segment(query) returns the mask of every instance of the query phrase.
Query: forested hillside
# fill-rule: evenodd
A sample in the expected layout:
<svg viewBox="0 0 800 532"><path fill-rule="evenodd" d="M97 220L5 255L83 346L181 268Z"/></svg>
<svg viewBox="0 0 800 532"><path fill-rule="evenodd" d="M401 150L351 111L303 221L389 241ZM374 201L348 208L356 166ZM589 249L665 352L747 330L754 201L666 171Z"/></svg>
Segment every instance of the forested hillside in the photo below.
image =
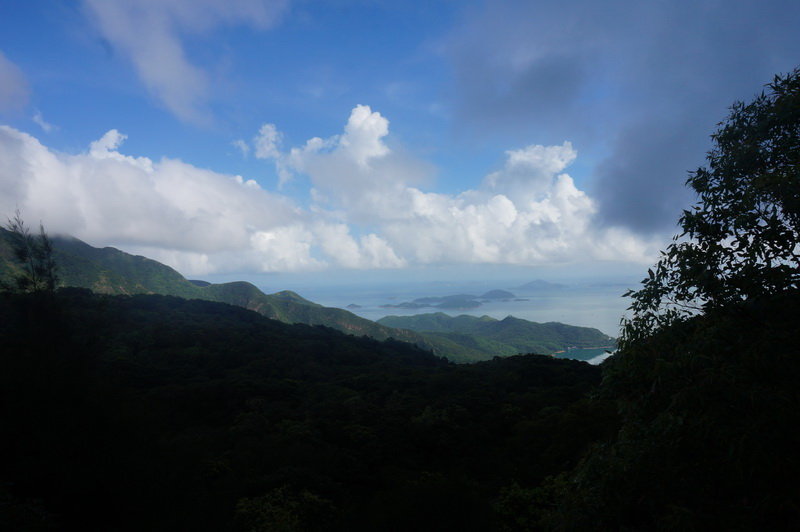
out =
<svg viewBox="0 0 800 532"><path fill-rule="evenodd" d="M548 529L605 530L793 530L800 521L797 480L800 469L797 453L800 437L795 429L800 423L800 329L796 318L800 313L800 293L792 292L751 301L672 325L626 349L603 364L604 379L597 396L615 401L624 422L621 429L612 441L598 443L573 472L562 475L549 483L549 508L540 524Z"/></svg>
<svg viewBox="0 0 800 532"><path fill-rule="evenodd" d="M230 305L156 295L106 296L66 288L55 294L4 295L0 300L0 414L3 420L0 455L0 528L15 530L48 529L119 530L380 530L496 528L510 518L505 501L518 482L533 485L574 464L590 442L613 431L616 417L608 402L588 402L584 394L599 382L600 370L584 363L539 356L510 357L468 366L454 365L405 343L354 337L326 328L284 324Z"/></svg>
<svg viewBox="0 0 800 532"><path fill-rule="evenodd" d="M135 256L110 247L96 248L72 237L52 237L61 286L88 288L97 293L110 294L158 294L223 302L254 310L265 316L288 323L302 323L312 325L324 325L357 335L366 335L378 339L396 338L409 341L423 341L419 337L405 331L394 331L341 309L323 307L285 290L268 296L249 282L234 282L221 284L197 283L190 282L172 268L153 260L140 256ZM3 228L0 240L0 277L8 277L16 266L10 259L9 232Z"/></svg>
<svg viewBox="0 0 800 532"><path fill-rule="evenodd" d="M409 342L455 362L472 362L522 353L549 354L572 346L609 345L613 342L597 331L555 323L542 326L521 320L515 320L515 325L476 335L466 331L452 330L455 334L426 334L415 322L391 324L391 317L377 323L342 309L321 306L291 291L281 291L268 295L249 282L240 281L217 284L188 280L172 268L145 257L132 255L110 247L96 248L72 237L53 237L52 242L61 286L87 288L97 293L126 295L139 294L159 294L227 303L255 311L267 317L284 322L327 326L355 336L367 336L379 340L394 339ZM0 229L0 281L11 278L19 267L13 259L9 243L11 235L7 229ZM512 329L526 329L521 332Z"/></svg>
<svg viewBox="0 0 800 532"><path fill-rule="evenodd" d="M380 324L395 328L408 329L464 343L471 341L474 345L479 346L488 354L492 353L501 354L536 353L549 354L571 347L606 347L613 349L615 340L596 329L573 326L555 322L543 323L532 322L510 316L500 320L485 316L479 317L464 315L453 317L443 313L433 313L408 316L387 316L377 321Z"/></svg>

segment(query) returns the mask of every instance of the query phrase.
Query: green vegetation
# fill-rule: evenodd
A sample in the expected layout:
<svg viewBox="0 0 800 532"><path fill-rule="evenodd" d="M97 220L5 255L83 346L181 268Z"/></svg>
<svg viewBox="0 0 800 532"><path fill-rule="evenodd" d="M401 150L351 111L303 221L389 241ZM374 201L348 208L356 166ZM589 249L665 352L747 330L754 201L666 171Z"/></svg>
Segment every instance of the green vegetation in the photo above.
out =
<svg viewBox="0 0 800 532"><path fill-rule="evenodd" d="M708 155L708 166L691 173L687 183L697 194L699 200L693 208L684 212L679 221L682 232L666 250L639 290L632 293L634 317L624 325L622 343L645 337L661 328L703 312L800 287L800 79L800 68L785 76L776 76L768 91L748 104L739 101L733 105L729 116L712 136L715 145Z"/></svg>
<svg viewBox="0 0 800 532"><path fill-rule="evenodd" d="M600 369L583 363L540 356L517 356L470 365L454 365L405 343L350 336L328 328L285 324L232 305L155 295L105 296L78 289L61 289L46 306L32 295L6 293L0 300L0 411L3 422L0 443L0 528L11 530L52 529L91 530L346 530L497 529L506 518L496 504L517 482L532 486L574 464L590 442L613 431L616 417L608 402L588 402L584 395L599 382Z"/></svg>
<svg viewBox="0 0 800 532"><path fill-rule="evenodd" d="M97 293L122 295L145 294L158 294L222 302L253 310L265 316L287 323L301 323L309 325L325 325L353 335L364 335L381 340L392 338L412 342L444 354L438 345L429 343L422 337L409 331L390 329L341 309L323 307L289 291L267 295L250 283L240 282L213 284L188 280L172 268L147 258L128 254L111 247L96 248L72 237L53 237L52 242L54 258L59 267L60 286L87 288ZM0 228L0 280L10 280L20 272L13 258L13 233Z"/></svg>
<svg viewBox="0 0 800 532"><path fill-rule="evenodd" d="M633 297L633 317L625 324L620 352L604 364L604 379L595 397L615 400L623 423L615 438L597 443L576 468L524 493L529 522L556 530L793 530L800 521L797 480L800 475L797 428L800 419L800 328L796 319L800 312L798 248L800 236L800 69L788 75L776 77L769 90L749 104L737 103L712 138L716 144L708 156L708 166L693 173L687 182L698 193L699 203L681 217L683 235L668 248Z"/></svg>
<svg viewBox="0 0 800 532"><path fill-rule="evenodd" d="M794 429L800 422L800 397L797 392L800 379L800 332L796 318L800 313L800 293L789 292L756 301L749 301L671 325L626 347L603 364L603 382L596 397L615 401L624 423L614 438L598 442L576 469L552 480L529 501L532 508L552 508L539 514L541 526L558 530L792 530L800 518L796 483L800 470L797 454L798 437Z"/></svg>
<svg viewBox="0 0 800 532"><path fill-rule="evenodd" d="M53 292L58 282L57 270L52 243L41 224L39 234L33 235L23 221L19 210L12 218L8 220L7 227L4 231L7 235L7 249L0 257L5 259L11 265L4 275L0 275L0 289L9 289L22 291L43 292Z"/></svg>
<svg viewBox="0 0 800 532"><path fill-rule="evenodd" d="M447 339L464 347L482 352L489 357L493 352L497 357L521 353L551 354L572 347L614 347L615 340L596 329L566 325L557 322L537 323L509 316L501 321L487 316L477 317L466 315L452 317L443 313L432 313L409 316L389 316L379 319L378 323L389 327L407 329L423 333L426 338L438 337Z"/></svg>
<svg viewBox="0 0 800 532"><path fill-rule="evenodd" d="M420 333L417 327L376 322L363 318L343 309L324 307L290 291L265 294L251 283L241 281L218 284L186 279L174 269L148 258L132 255L110 247L96 248L72 237L54 237L52 241L53 255L59 267L61 286L87 288L97 293L113 295L157 294L227 303L258 312L264 316L284 322L327 326L349 334L383 340L391 338L412 343L455 362L472 362L521 353L550 353L574 346L610 345L606 337L597 332L597 340L581 341L582 328L549 324L538 331L515 332L510 326L507 332L515 337L505 342L502 333L473 336L472 331L453 329L430 334ZM12 232L0 229L0 279L10 279L18 270L12 258ZM457 307L473 301L474 296L460 295L431 299L446 307L451 304ZM567 333L553 331L557 327L567 327Z"/></svg>

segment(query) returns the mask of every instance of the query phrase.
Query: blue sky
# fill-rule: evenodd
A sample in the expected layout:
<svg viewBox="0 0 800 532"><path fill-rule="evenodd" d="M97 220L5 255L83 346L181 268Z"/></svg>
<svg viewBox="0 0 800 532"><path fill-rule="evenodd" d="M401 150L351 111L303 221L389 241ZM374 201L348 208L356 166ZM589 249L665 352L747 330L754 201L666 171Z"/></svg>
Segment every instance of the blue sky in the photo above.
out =
<svg viewBox="0 0 800 532"><path fill-rule="evenodd" d="M527 1L487 2L194 0L40 1L3 2L0 16L0 214L9 215L19 206L26 218L97 245L111 245L166 262L188 276L256 278L261 275L330 273L336 280L371 275L416 278L475 271L482 276L530 267L531 277L645 269L676 230L675 220L692 199L683 186L687 171L702 164L711 133L733 101L751 99L774 75L800 65L800 4L793 1Z"/></svg>

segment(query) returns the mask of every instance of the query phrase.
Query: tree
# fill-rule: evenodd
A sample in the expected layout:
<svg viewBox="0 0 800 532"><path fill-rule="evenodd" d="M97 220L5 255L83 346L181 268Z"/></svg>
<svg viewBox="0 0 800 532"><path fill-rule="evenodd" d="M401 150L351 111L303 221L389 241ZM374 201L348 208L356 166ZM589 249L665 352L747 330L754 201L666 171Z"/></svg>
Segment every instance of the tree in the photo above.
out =
<svg viewBox="0 0 800 532"><path fill-rule="evenodd" d="M689 210L685 210L679 221L682 231L662 253L659 261L643 281L641 289L625 294L632 298L633 318L623 321L621 345L625 346L679 320L738 302L797 288L800 281L800 67L786 75L777 75L762 93L750 103L737 102L712 136L713 148L707 155L707 165L691 173L686 183L698 194L698 202Z"/></svg>
<svg viewBox="0 0 800 532"><path fill-rule="evenodd" d="M41 222L38 235L32 234L24 222L18 209L13 218L8 219L6 228L10 233L10 241L14 256L18 263L21 271L13 280L17 290L27 292L53 292L58 282L57 269L52 242L46 233Z"/></svg>

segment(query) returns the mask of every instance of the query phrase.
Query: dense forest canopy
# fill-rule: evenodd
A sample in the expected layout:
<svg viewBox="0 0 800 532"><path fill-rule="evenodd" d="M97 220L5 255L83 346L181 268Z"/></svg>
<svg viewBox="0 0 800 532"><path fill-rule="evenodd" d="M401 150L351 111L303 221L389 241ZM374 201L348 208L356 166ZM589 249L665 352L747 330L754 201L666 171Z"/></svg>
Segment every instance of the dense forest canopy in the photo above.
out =
<svg viewBox="0 0 800 532"><path fill-rule="evenodd" d="M285 324L231 305L155 295L105 296L78 289L64 289L46 299L35 294L8 294L0 300L0 415L3 419L0 460L0 525L19 530L41 527L95 530L400 530L476 526L489 530L504 522L503 495L517 481L532 485L574 463L590 441L613 430L615 417L609 402L589 404L584 395L599 382L600 369L584 363L534 355L504 358L473 365L454 365L406 343L356 338L327 328Z"/></svg>

